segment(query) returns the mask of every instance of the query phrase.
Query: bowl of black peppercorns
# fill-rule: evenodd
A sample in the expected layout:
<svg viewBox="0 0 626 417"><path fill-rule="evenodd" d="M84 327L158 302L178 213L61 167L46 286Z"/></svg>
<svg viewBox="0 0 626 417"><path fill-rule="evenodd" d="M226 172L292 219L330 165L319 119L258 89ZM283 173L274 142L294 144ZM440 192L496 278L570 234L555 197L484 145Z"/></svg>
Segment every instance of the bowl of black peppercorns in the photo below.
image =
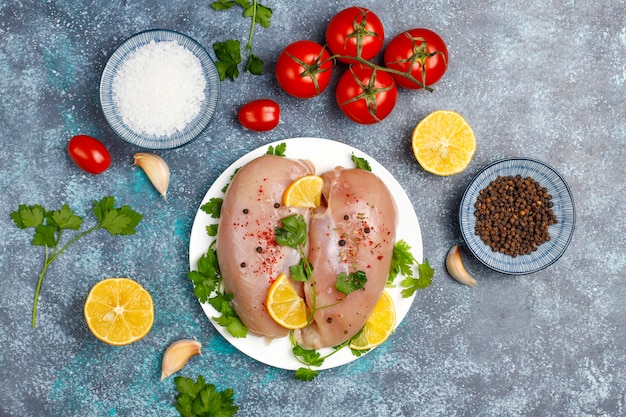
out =
<svg viewBox="0 0 626 417"><path fill-rule="evenodd" d="M489 268L502 273L518 275L532 273L550 266L562 256L571 240L575 226L575 210L571 191L561 174L545 163L534 159L524 158L510 158L491 163L482 169L473 179L462 197L459 215L459 220L462 234L468 248L477 259Z"/></svg>

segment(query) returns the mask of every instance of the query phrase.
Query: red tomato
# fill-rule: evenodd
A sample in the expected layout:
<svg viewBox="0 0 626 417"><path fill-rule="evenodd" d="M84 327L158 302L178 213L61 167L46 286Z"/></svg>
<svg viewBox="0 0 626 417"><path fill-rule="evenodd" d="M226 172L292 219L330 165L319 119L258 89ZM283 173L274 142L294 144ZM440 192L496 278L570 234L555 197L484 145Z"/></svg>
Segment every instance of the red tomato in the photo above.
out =
<svg viewBox="0 0 626 417"><path fill-rule="evenodd" d="M391 113L396 103L398 95L397 87L392 77L386 71L375 70L371 67L360 64L350 65L349 70L345 72L339 81L336 90L336 97L339 107L345 115L355 122L363 124L373 124L381 121Z"/></svg>
<svg viewBox="0 0 626 417"><path fill-rule="evenodd" d="M275 67L275 75L279 84L284 91L292 96L299 98L310 98L318 95L325 90L330 81L332 73L333 63L327 50L321 45L315 42L308 40L300 40L290 44L282 51L277 60Z"/></svg>
<svg viewBox="0 0 626 417"><path fill-rule="evenodd" d="M384 28L382 23L378 16L366 8L360 7L350 7L339 12L330 20L326 30L326 42L330 51L334 54L343 56L354 57L358 56L359 44L361 49L360 55L363 59L368 60L372 59L381 51L384 41ZM341 57L337 57L338 60L345 63L353 63L357 60Z"/></svg>
<svg viewBox="0 0 626 417"><path fill-rule="evenodd" d="M248 129L256 131L268 131L273 129L279 124L280 118L280 107L275 101L268 99L260 99L258 100L252 101L242 106L238 113L238 119L241 125Z"/></svg>
<svg viewBox="0 0 626 417"><path fill-rule="evenodd" d="M385 66L405 73L411 72L411 74L419 83L397 74L393 74L394 79L398 85L411 89L416 89L432 85L441 79L447 69L448 61L448 49L440 36L431 30L420 28L416 28L402 33L393 38L386 48L384 55Z"/></svg>
<svg viewBox="0 0 626 417"><path fill-rule="evenodd" d="M68 145L68 152L72 160L82 169L91 174L98 174L103 172L110 166L111 160L109 152L101 142L91 136L83 135L78 135L71 138Z"/></svg>

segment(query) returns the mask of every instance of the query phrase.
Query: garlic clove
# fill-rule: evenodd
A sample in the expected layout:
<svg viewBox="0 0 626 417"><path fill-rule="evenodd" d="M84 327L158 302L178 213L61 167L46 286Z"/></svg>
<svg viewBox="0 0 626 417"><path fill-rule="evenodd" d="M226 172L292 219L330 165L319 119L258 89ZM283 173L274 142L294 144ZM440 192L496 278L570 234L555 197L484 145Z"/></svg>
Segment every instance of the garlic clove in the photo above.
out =
<svg viewBox="0 0 626 417"><path fill-rule="evenodd" d="M167 201L166 195L170 180L170 170L163 158L153 153L136 153L134 156L134 165L142 168L156 189L163 197Z"/></svg>
<svg viewBox="0 0 626 417"><path fill-rule="evenodd" d="M456 244L449 251L446 260L446 267L449 273L454 279L460 283L473 287L477 284L476 280L467 272L462 262L461 256L460 249Z"/></svg>
<svg viewBox="0 0 626 417"><path fill-rule="evenodd" d="M196 340L188 339L181 339L171 344L165 351L162 362L162 368L161 381L183 368L184 366L192 356L201 354L201 343Z"/></svg>

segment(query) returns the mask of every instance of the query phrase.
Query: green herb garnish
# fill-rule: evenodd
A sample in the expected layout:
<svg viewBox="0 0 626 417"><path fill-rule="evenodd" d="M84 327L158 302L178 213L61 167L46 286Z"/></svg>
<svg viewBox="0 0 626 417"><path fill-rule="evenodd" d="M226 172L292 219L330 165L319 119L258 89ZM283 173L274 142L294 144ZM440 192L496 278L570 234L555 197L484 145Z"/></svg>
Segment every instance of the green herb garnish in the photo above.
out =
<svg viewBox="0 0 626 417"><path fill-rule="evenodd" d="M335 284L336 289L341 292L347 295L357 290L364 288L367 281L366 273L359 270L348 274L344 272L342 272L337 276Z"/></svg>
<svg viewBox="0 0 626 417"><path fill-rule="evenodd" d="M268 152L267 150L266 154L270 155L283 156L283 158L286 154L286 147L287 147L286 143L281 143L275 146L270 145L268 148Z"/></svg>
<svg viewBox="0 0 626 417"><path fill-rule="evenodd" d="M174 406L179 412L181 417L231 417L238 413L239 407L234 404L234 392L232 388L228 388L222 391L217 391L213 384L207 384L200 374L195 382L190 378L179 376L175 377L174 381L178 392Z"/></svg>
<svg viewBox="0 0 626 417"><path fill-rule="evenodd" d="M358 157L353 153L351 157L351 159L354 163L356 168L363 169L371 172L371 167L369 163L365 158L359 157Z"/></svg>
<svg viewBox="0 0 626 417"><path fill-rule="evenodd" d="M209 201L201 206L200 209L211 216L213 218L219 218L220 216L223 199L221 198L211 198Z"/></svg>
<svg viewBox="0 0 626 417"><path fill-rule="evenodd" d="M434 271L427 260L420 264L415 258L411 252L411 247L405 240L399 240L394 244L390 273L387 280L387 286L393 286L395 278L400 274L405 277L401 284L404 288L402 291L403 298L407 298L413 295L417 290L427 288L432 282ZM417 267L418 277L414 278L414 267Z"/></svg>
<svg viewBox="0 0 626 417"><path fill-rule="evenodd" d="M260 4L255 0L251 1L247 0L219 0L211 3L211 7L216 10L221 11L227 10L236 5L243 9L243 16L251 20L248 38L246 45L242 48L239 40L232 39L221 42L217 42L212 46L217 58L216 65L221 80L229 79L234 80L239 76L239 66L242 61L246 60L244 70L254 75L259 75L263 73L264 63L258 56L253 53L252 43L255 25L258 24L265 28L269 28L273 10Z"/></svg>
<svg viewBox="0 0 626 417"><path fill-rule="evenodd" d="M194 294L202 304L207 302L217 310L221 315L213 318L218 324L226 328L229 333L234 337L239 338L245 338L247 335L247 329L231 306L230 302L233 298L233 294L223 294L221 284L222 279L215 249L211 246L197 261L197 269L187 273L189 280L191 280L194 286Z"/></svg>
<svg viewBox="0 0 626 417"><path fill-rule="evenodd" d="M402 296L405 298L412 296L417 290L427 288L432 282L432 278L434 274L434 270L429 264L427 258L422 264L418 264L418 277L416 278L411 275L404 277L406 278L402 281L402 285L404 288L402 291Z"/></svg>
<svg viewBox="0 0 626 417"><path fill-rule="evenodd" d="M60 245L65 230L79 230L84 220L72 211L66 203L60 210L50 211L39 205L20 205L18 209L9 215L19 229L34 228L35 233L32 241L32 245L45 247L45 258L36 289L32 313L32 328L36 327L36 321L38 301L41 288L48 267L70 246L81 238L99 229L105 229L111 236L135 234L135 228L142 219L142 215L131 209L128 204L116 209L114 197L108 196L99 201L93 201L93 213L97 219L96 225L76 235L64 245Z"/></svg>

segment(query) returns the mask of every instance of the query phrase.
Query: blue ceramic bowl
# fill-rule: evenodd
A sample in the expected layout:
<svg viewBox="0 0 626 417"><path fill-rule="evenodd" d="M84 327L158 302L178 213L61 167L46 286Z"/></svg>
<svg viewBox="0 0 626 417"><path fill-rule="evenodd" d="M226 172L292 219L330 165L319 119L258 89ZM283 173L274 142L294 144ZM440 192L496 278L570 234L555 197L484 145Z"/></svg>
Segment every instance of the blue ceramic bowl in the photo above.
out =
<svg viewBox="0 0 626 417"><path fill-rule="evenodd" d="M492 163L481 170L473 179L462 197L459 215L460 228L464 239L468 248L478 260L488 267L501 273L517 275L532 273L544 269L558 260L563 254L571 241L575 226L575 211L573 199L570 189L561 175L551 167L544 163L533 159L523 158L511 158ZM557 223L549 227L550 240L538 246L537 250L528 255L520 255L516 257L495 252L475 233L476 219L474 206L480 191L485 188L499 176L510 176L531 177L548 190L552 197L553 206L552 210L557 219Z"/></svg>
<svg viewBox="0 0 626 417"><path fill-rule="evenodd" d="M175 31L157 29L144 31L134 35L123 42L113 53L109 59L102 73L100 85L100 101L105 118L116 134L129 143L148 149L164 149L175 148L186 144L197 138L206 128L210 123L216 111L220 92L220 80L215 64L204 48L197 42L191 38ZM199 113L184 128L169 135L158 136L154 134L137 133L124 123L116 105L113 95L113 80L122 64L139 48L152 42L174 41L184 47L196 56L200 62L206 81L204 96Z"/></svg>

